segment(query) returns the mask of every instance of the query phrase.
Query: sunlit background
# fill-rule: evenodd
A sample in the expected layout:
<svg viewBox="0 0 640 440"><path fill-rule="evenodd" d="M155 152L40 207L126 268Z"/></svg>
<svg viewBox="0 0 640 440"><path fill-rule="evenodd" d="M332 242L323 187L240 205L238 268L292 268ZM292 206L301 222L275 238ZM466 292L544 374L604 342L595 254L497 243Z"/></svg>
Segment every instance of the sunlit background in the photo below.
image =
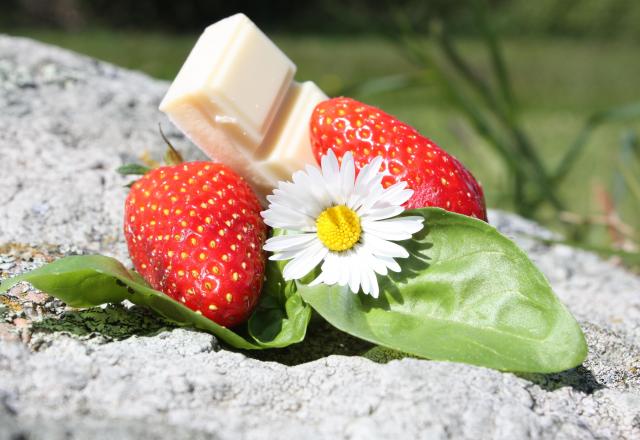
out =
<svg viewBox="0 0 640 440"><path fill-rule="evenodd" d="M313 80L330 95L348 95L377 106L416 126L421 132L461 159L483 183L489 206L517 212L565 234L567 242L614 256L631 267L640 268L640 32L640 2L636 0L537 0L450 1L442 0L377 2L324 0L312 1L230 2L211 0L2 0L0 32L26 36L64 47L166 80L172 80L203 27L235 12L245 12L298 64L298 80Z"/></svg>

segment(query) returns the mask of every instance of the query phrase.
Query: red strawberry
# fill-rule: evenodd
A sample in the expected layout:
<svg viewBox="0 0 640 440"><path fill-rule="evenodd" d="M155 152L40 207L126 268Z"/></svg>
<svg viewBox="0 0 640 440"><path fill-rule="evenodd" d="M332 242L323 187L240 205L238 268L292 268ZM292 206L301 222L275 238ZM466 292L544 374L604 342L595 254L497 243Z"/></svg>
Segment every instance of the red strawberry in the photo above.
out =
<svg viewBox="0 0 640 440"><path fill-rule="evenodd" d="M382 171L387 174L382 181L385 187L399 181L406 181L414 193L412 197L404 206L408 209L432 206L486 220L486 210L483 192L481 187L471 174L457 159L447 153L415 129L378 109L349 98L341 97L321 102L315 108L311 118L311 137L314 154L318 160L331 148L340 159L346 151L352 151L358 170L368 163L374 156L384 156Z"/></svg>
<svg viewBox="0 0 640 440"><path fill-rule="evenodd" d="M192 162L154 169L145 175L132 186L126 202L124 229L130 255L136 269L152 287L165 293L195 311L222 325L230 327L245 321L256 304L262 287L265 265L262 249L266 235L266 227L260 216L261 207L256 196L245 181L225 165L208 162Z"/></svg>

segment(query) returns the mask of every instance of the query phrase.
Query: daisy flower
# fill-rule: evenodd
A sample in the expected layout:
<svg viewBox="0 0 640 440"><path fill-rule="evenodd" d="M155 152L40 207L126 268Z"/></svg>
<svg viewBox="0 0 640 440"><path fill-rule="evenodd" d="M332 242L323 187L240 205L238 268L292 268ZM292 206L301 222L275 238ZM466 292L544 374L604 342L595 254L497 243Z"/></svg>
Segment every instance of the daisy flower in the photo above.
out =
<svg viewBox="0 0 640 440"><path fill-rule="evenodd" d="M310 165L294 173L291 182L279 182L278 188L268 198L269 208L261 213L267 225L287 231L287 235L274 236L266 241L264 250L274 252L270 260L290 260L283 269L284 280L301 279L321 263L319 276L310 284L348 285L352 292L358 293L361 288L364 293L378 298L379 288L376 274L384 276L390 271L399 272L401 267L394 259L408 257L409 253L401 245L392 242L408 239L422 228L423 216L397 216L405 210L402 206L413 194L405 182L399 182L385 189L382 185L383 174L379 173L382 157L376 157L360 171L356 178L354 161L351 151L345 154L340 165L333 151L329 150L321 160L321 169Z"/></svg>

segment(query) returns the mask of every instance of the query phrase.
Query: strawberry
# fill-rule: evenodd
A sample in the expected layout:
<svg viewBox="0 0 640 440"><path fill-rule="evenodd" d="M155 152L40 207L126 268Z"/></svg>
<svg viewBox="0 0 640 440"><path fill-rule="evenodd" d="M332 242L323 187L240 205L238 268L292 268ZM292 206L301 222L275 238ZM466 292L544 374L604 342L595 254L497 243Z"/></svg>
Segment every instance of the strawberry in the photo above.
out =
<svg viewBox="0 0 640 440"><path fill-rule="evenodd" d="M409 187L414 190L413 197L404 204L407 209L432 206L486 220L486 209L482 188L469 171L455 158L437 146L434 142L423 136L415 129L381 110L349 98L341 97L320 102L313 111L310 124L312 148L318 161L331 148L340 159L346 151L352 151L358 171L375 156L383 156L384 160L381 171L387 175L382 179L385 187L400 181L406 181Z"/></svg>
<svg viewBox="0 0 640 440"><path fill-rule="evenodd" d="M243 179L223 164L207 162L193 162L153 169L133 184L126 201L124 231L131 258L136 269L152 287L183 303L189 308L224 326L230 327L245 321L257 303L264 276L265 264L262 248L266 235L266 227L260 216L261 207L256 196Z"/></svg>

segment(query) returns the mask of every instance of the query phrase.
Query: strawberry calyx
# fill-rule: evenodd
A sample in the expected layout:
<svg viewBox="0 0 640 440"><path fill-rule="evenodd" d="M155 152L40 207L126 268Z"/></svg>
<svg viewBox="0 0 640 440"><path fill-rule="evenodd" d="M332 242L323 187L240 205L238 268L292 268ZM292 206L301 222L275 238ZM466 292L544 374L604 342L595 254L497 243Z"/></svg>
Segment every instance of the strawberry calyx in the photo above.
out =
<svg viewBox="0 0 640 440"><path fill-rule="evenodd" d="M139 164L132 163L130 164L126 164L119 167L116 170L118 173L124 176L133 175L142 175L146 174L154 168L149 167Z"/></svg>
<svg viewBox="0 0 640 440"><path fill-rule="evenodd" d="M154 169L164 166L171 166L180 164L184 162L184 159L180 152L175 148L166 136L162 129L160 122L158 125L159 132L162 139L166 143L167 148L163 158L163 164L158 163L143 155L142 160L145 164L145 165L134 163L125 164L117 168L115 171L124 176L134 175L139 176L145 175ZM136 181L133 181L125 186L130 188Z"/></svg>
<svg viewBox="0 0 640 440"><path fill-rule="evenodd" d="M159 122L158 127L161 136L166 145L167 145L167 149L164 156L164 161L166 165L176 165L180 164L184 162L182 155L178 151L171 143L166 136L163 131L160 123Z"/></svg>

